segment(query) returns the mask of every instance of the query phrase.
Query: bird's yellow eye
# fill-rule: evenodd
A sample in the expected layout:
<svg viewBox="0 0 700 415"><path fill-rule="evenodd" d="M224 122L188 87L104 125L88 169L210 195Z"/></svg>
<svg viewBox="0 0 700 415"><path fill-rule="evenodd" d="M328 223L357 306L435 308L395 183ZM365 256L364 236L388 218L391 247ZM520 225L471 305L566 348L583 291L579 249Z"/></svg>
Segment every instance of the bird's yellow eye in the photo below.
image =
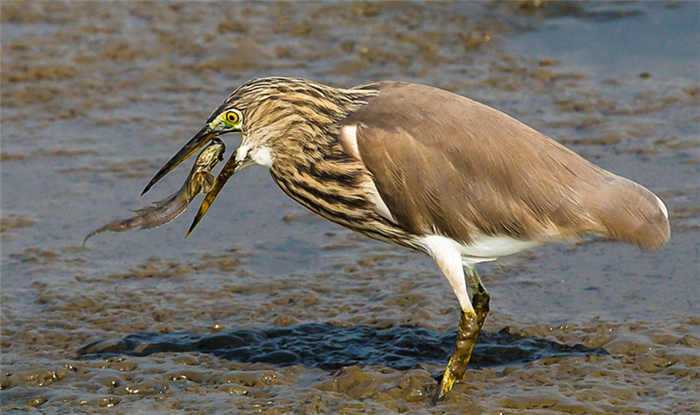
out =
<svg viewBox="0 0 700 415"><path fill-rule="evenodd" d="M240 120L240 116L237 112L233 111L228 111L225 115L225 119L228 124L234 125L238 124Z"/></svg>

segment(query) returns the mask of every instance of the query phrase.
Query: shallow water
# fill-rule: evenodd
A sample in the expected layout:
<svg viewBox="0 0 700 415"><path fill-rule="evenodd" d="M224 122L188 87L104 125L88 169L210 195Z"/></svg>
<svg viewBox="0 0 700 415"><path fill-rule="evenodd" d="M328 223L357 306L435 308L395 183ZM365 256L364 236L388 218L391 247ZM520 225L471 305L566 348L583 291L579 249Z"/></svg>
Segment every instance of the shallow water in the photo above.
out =
<svg viewBox="0 0 700 415"><path fill-rule="evenodd" d="M700 78L700 6L696 3L548 3L536 9L529 3L320 3L2 2L2 372L0 398L3 412L94 413L109 407L112 413L364 413L700 413ZM89 232L179 188L189 167L178 168L144 198L137 197L150 177L185 142L232 89L249 78L273 74L304 77L343 87L378 79L396 79L431 84L469 96L515 116L605 168L643 184L664 199L670 211L673 237L658 253L644 253L627 246L603 242L547 246L480 268L492 296L491 310L466 377L443 404L431 408L428 399L445 364L457 325L458 307L449 286L429 258L366 239L315 217L281 194L262 168L248 168L231 181L195 232L184 241L195 208L167 226L150 231L95 236L84 249L81 241ZM235 148L237 137L227 138L228 148Z"/></svg>

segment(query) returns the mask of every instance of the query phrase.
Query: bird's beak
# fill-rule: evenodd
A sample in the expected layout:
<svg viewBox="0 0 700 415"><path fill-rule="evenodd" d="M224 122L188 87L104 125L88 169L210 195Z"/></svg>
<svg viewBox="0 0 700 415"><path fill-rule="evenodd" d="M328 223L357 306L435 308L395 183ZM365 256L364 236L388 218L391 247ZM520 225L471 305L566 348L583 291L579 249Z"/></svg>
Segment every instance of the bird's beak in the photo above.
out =
<svg viewBox="0 0 700 415"><path fill-rule="evenodd" d="M186 159L188 158L219 134L219 132L212 130L210 126L208 125L203 128L191 139L186 143L184 147L173 156L156 174L150 181L141 194L143 196L152 186Z"/></svg>
<svg viewBox="0 0 700 415"><path fill-rule="evenodd" d="M231 155L217 177L212 189L208 192L197 213L192 224L185 237L186 238L191 234L206 213L216 197L229 179L242 168L243 163L236 158L237 150L236 149Z"/></svg>

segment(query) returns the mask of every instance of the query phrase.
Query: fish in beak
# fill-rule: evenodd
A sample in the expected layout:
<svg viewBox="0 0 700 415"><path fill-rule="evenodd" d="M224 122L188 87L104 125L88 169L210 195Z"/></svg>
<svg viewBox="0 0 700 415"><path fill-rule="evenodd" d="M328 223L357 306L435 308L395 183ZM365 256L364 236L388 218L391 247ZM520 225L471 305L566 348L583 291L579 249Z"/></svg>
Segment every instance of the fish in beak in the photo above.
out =
<svg viewBox="0 0 700 415"><path fill-rule="evenodd" d="M215 179L211 171L217 164L224 159L225 145L220 139L214 138L197 157L196 161L180 190L173 194L145 208L135 210L136 216L111 222L87 235L82 243L84 247L88 239L95 235L106 231L121 232L138 227L142 229L152 229L167 224L183 213L187 208L190 202L199 194L206 194L214 187Z"/></svg>
<svg viewBox="0 0 700 415"><path fill-rule="evenodd" d="M232 108L225 110L218 110L209 120L206 126L199 131L193 138L158 171L145 188L141 195L146 193L152 186L186 159L209 142L215 140L219 135L231 132L242 132L243 118L242 112ZM234 151L225 164L215 181L211 189L207 194L188 232L186 238L192 232L209 208L214 200L230 177L244 167L244 163L236 157L238 151Z"/></svg>

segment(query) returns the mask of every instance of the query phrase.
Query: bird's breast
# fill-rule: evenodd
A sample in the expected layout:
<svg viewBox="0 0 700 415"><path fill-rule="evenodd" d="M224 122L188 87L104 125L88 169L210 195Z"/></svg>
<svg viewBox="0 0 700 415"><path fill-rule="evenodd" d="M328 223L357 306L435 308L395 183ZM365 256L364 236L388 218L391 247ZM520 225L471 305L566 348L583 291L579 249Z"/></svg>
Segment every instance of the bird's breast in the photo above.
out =
<svg viewBox="0 0 700 415"><path fill-rule="evenodd" d="M379 194L369 174L360 163L353 159L331 160L321 159L310 165L299 162L278 158L270 170L271 177L284 193L311 211L335 223L375 239L417 250L412 238L397 226L391 213Z"/></svg>

